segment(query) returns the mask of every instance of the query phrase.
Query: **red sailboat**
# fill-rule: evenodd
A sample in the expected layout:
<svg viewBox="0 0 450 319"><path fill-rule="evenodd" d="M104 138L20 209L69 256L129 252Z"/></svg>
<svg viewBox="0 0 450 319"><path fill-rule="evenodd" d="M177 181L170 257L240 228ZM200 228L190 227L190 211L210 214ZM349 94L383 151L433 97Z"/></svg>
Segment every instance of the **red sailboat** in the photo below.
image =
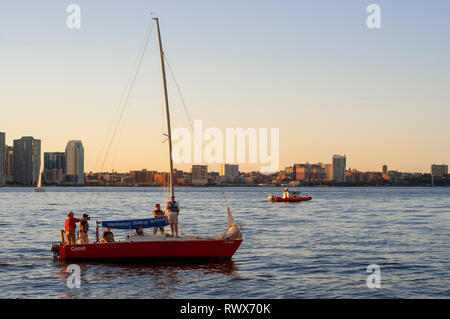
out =
<svg viewBox="0 0 450 319"><path fill-rule="evenodd" d="M82 260L139 260L143 259L158 260L224 259L230 259L239 247L242 242L241 226L235 223L233 218L228 208L228 229L223 235L215 236L189 236L173 237L160 235L134 236L128 236L126 240L115 242L102 243L99 239L99 227L103 226L120 229L133 229L137 226L150 227L159 227L167 225L167 221L166 217L109 222L107 221L97 222L97 241L91 244L65 244L64 231L61 229L61 243L52 245L52 250L56 259L63 260L73 259ZM110 224L120 224L115 227Z"/></svg>
<svg viewBox="0 0 450 319"><path fill-rule="evenodd" d="M147 227L159 227L167 225L167 219L164 217L134 220L116 221L97 221L96 242L87 244L69 244L65 243L64 231L61 229L61 243L53 245L51 249L55 258L62 260L112 260L161 259L181 260L188 259L230 259L243 242L241 230L242 225L236 224L228 206L228 229L224 234L216 236L187 236L175 237L159 235L136 236L130 235L122 241L102 243L99 239L99 230L100 226L119 229L132 229L138 226ZM156 24L159 46L167 123L168 130L167 134L169 146L170 172L170 196L174 195L173 178L172 143L169 108L164 59L158 18L153 18Z"/></svg>

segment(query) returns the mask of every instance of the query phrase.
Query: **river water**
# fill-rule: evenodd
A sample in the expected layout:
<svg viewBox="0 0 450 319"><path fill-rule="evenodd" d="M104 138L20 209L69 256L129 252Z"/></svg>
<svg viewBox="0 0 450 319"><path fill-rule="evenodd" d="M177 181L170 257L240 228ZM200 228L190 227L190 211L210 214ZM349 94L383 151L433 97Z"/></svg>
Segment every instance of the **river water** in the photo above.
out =
<svg viewBox="0 0 450 319"><path fill-rule="evenodd" d="M45 193L34 193L31 188L0 188L0 298L442 298L450 298L450 188L397 188L393 187L365 188L298 188L314 198L309 202L288 204L267 202L267 193L279 194L281 189L269 187L177 188L176 193L181 209L179 220L184 234L214 235L223 233L227 226L226 201L228 201L236 221L248 225L243 229L244 241L231 261L211 263L146 263L142 264L78 263L81 270L81 287L70 289L66 284L68 273L64 271L67 265L53 260L50 250L51 244L59 241L59 231L63 226L68 211L72 209L79 218L92 196L87 212L92 216L90 234L91 240L95 235L95 220L142 218L150 217L155 203L162 203L165 194L161 188L89 188L47 188ZM367 267L374 264L380 267L380 288L369 289L367 285ZM115 230L116 239L126 236L124 231Z"/></svg>

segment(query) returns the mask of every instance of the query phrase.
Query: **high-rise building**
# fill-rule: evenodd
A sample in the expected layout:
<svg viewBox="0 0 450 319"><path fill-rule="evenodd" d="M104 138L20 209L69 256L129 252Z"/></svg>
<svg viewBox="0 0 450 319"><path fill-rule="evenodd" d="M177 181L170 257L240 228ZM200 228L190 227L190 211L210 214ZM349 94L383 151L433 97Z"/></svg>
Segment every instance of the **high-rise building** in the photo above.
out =
<svg viewBox="0 0 450 319"><path fill-rule="evenodd" d="M41 141L32 137L22 137L23 138L14 141L13 164L13 183L26 186L36 186L39 179L41 160Z"/></svg>
<svg viewBox="0 0 450 319"><path fill-rule="evenodd" d="M5 134L4 132L0 132L0 186L2 186L6 184L6 151L5 138Z"/></svg>
<svg viewBox="0 0 450 319"><path fill-rule="evenodd" d="M226 181L232 181L237 177L239 177L239 165L235 164L220 164L219 169L219 176L223 178Z"/></svg>
<svg viewBox="0 0 450 319"><path fill-rule="evenodd" d="M384 174L388 174L388 166L387 165L383 165L382 168L382 173Z"/></svg>
<svg viewBox="0 0 450 319"><path fill-rule="evenodd" d="M84 184L84 150L82 142L78 140L72 140L67 143L65 151L65 178L68 183L80 184Z"/></svg>
<svg viewBox="0 0 450 319"><path fill-rule="evenodd" d="M441 165L432 164L431 167L431 173L433 177L443 177L444 175L448 175L448 165L443 164Z"/></svg>
<svg viewBox="0 0 450 319"><path fill-rule="evenodd" d="M191 168L192 176L192 183L195 185L202 185L207 184L208 180L207 165L192 165L192 170Z"/></svg>
<svg viewBox="0 0 450 319"><path fill-rule="evenodd" d="M327 181L332 181L333 179L333 165L330 163L325 163L327 164L322 164L323 169L324 168L326 178L325 176L325 179Z"/></svg>
<svg viewBox="0 0 450 319"><path fill-rule="evenodd" d="M345 182L345 178L346 160L346 156L337 155L333 155L332 161L333 167L333 180L337 182Z"/></svg>
<svg viewBox="0 0 450 319"><path fill-rule="evenodd" d="M65 153L63 152L44 152L44 169L62 169L64 173L65 171Z"/></svg>
<svg viewBox="0 0 450 319"><path fill-rule="evenodd" d="M65 153L61 152L45 152L44 155L43 183L50 185L59 184L64 181L65 165Z"/></svg>
<svg viewBox="0 0 450 319"><path fill-rule="evenodd" d="M13 181L13 149L15 149L11 146L6 146L5 166L5 175L6 183L12 183Z"/></svg>

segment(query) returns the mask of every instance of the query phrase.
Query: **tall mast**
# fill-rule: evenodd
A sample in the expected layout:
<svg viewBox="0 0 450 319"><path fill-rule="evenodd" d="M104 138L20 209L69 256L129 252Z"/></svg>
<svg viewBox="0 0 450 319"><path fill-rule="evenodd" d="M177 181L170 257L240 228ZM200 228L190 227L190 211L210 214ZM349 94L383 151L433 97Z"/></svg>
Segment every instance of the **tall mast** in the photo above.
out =
<svg viewBox="0 0 450 319"><path fill-rule="evenodd" d="M168 134L167 134L169 146L170 170L170 196L174 195L173 178L173 171L172 148L171 130L170 121L170 116L168 98L167 86L166 81L166 77L164 59L164 55L161 38L158 18L153 18L156 22L160 54L161 63L162 77L163 86L164 92L164 96L166 111Z"/></svg>

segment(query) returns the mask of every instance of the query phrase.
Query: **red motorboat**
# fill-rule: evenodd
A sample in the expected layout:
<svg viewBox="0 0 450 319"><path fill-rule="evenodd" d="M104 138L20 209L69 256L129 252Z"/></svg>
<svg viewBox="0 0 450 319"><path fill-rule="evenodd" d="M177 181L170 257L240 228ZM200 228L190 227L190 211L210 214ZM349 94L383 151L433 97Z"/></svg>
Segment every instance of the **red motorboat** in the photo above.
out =
<svg viewBox="0 0 450 319"><path fill-rule="evenodd" d="M288 188L286 188L282 189L283 193L283 197L278 196L274 196L270 194L268 196L268 201L271 202L297 202L308 201L312 199L312 197L310 196L299 196L300 192L293 191L289 191Z"/></svg>
<svg viewBox="0 0 450 319"><path fill-rule="evenodd" d="M137 227L149 228L167 226L167 217L161 217L135 220L105 221L97 222L96 242L86 244L66 244L64 230L61 231L61 242L53 245L51 249L55 258L62 260L115 260L158 259L228 259L232 257L243 241L241 230L242 225L236 224L228 206L228 229L224 234L216 236L189 236L173 237L165 235L148 235L140 232L133 235L129 233L126 239L116 242L101 242L99 236L99 227L133 230ZM164 53L162 48L158 17L154 18L157 28L162 75L167 124L167 134L163 135L167 137L169 148L170 169L169 176L170 197L174 194L173 179L172 141L171 136L170 115L164 61ZM147 42L151 35L150 31ZM170 208L171 212L175 211Z"/></svg>
<svg viewBox="0 0 450 319"><path fill-rule="evenodd" d="M268 200L271 202L295 202L308 201L312 199L313 198L309 196L305 197L299 197L285 198L277 196L272 198Z"/></svg>

